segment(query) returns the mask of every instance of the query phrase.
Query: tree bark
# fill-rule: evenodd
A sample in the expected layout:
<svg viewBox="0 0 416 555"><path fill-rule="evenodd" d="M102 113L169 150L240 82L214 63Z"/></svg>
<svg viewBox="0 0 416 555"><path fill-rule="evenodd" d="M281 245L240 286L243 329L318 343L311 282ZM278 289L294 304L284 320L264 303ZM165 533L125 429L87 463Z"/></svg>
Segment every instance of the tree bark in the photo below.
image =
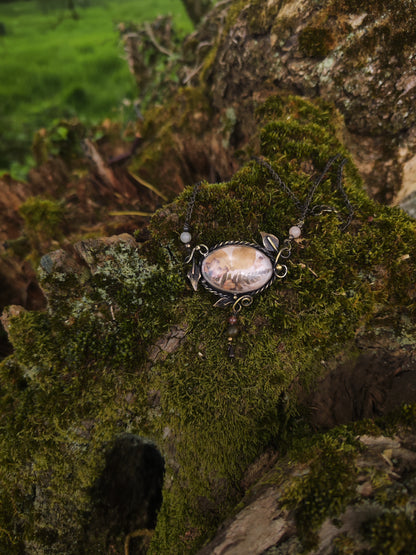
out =
<svg viewBox="0 0 416 555"><path fill-rule="evenodd" d="M70 11L73 19L77 20L78 18L79 20L79 15L76 9L75 3L74 0L68 0L68 8Z"/></svg>
<svg viewBox="0 0 416 555"><path fill-rule="evenodd" d="M212 0L182 0L189 17L196 26L201 20L205 14L209 11L212 6Z"/></svg>

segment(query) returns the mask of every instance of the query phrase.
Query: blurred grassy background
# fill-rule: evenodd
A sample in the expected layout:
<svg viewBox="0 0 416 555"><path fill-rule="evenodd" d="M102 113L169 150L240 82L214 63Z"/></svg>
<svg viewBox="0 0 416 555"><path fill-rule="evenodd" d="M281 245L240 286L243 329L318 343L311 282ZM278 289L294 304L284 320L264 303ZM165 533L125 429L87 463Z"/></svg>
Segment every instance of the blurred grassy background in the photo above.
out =
<svg viewBox="0 0 416 555"><path fill-rule="evenodd" d="M172 14L176 28L186 34L192 30L192 25L180 0L89 0L84 2L85 7L76 8L80 19L75 19L56 2L54 9L42 10L38 0L26 0L0 5L0 22L5 28L0 37L0 171L8 169L17 177L22 177L31 163L30 148L34 132L41 127L50 127L57 119L75 117L88 124L97 123L105 118L122 118L122 99L133 100L137 95L134 78L130 75L117 28L119 22L138 22L151 21L161 14Z"/></svg>

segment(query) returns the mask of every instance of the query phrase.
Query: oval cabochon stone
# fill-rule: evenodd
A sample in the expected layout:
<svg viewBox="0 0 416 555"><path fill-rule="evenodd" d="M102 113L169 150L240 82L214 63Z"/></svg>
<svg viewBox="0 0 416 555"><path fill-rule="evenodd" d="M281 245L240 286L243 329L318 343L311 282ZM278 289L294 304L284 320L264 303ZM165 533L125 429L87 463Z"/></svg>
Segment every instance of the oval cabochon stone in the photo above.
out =
<svg viewBox="0 0 416 555"><path fill-rule="evenodd" d="M202 262L201 271L203 277L209 285L225 293L235 293L240 294L253 292L264 286L273 277L273 266L270 258L261 251L253 246L241 245L228 245L211 250Z"/></svg>

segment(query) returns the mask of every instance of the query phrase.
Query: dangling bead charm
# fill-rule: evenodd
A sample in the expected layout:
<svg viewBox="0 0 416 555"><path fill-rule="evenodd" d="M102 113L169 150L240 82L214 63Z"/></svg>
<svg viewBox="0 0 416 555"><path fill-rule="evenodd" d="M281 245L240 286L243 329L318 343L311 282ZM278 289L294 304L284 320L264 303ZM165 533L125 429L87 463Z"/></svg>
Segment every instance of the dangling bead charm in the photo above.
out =
<svg viewBox="0 0 416 555"><path fill-rule="evenodd" d="M228 321L230 325L227 330L228 346L228 354L230 358L235 358L235 353L233 341L238 335L239 333L239 329L237 325L236 326L237 321L237 317L234 313L229 319Z"/></svg>
<svg viewBox="0 0 416 555"><path fill-rule="evenodd" d="M237 323L237 319L236 315L232 315L228 320L230 325L227 330L227 336L229 340L231 340L238 336L239 332L239 327L235 324Z"/></svg>
<svg viewBox="0 0 416 555"><path fill-rule="evenodd" d="M189 244L192 238L191 234L188 232L185 231L181 233L180 238L181 242L187 245L188 244Z"/></svg>
<svg viewBox="0 0 416 555"><path fill-rule="evenodd" d="M230 324L231 325L235 325L237 322L237 317L234 313L232 316L231 315L228 321Z"/></svg>
<svg viewBox="0 0 416 555"><path fill-rule="evenodd" d="M182 243L183 243L187 246L190 246L190 244L192 237L191 233L189 231L189 225L187 224L185 224L182 232L180 235L180 239Z"/></svg>

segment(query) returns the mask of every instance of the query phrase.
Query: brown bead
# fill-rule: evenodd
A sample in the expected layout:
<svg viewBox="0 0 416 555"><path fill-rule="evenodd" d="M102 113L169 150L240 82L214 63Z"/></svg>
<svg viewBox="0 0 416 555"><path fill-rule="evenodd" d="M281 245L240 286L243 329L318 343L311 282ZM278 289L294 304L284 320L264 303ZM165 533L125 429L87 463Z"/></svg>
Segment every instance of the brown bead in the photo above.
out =
<svg viewBox="0 0 416 555"><path fill-rule="evenodd" d="M228 328L227 333L228 338L232 338L236 337L239 333L239 329L236 325L232 325Z"/></svg>
<svg viewBox="0 0 416 555"><path fill-rule="evenodd" d="M236 324L237 322L237 317L234 315L233 315L229 317L228 322L232 325Z"/></svg>

